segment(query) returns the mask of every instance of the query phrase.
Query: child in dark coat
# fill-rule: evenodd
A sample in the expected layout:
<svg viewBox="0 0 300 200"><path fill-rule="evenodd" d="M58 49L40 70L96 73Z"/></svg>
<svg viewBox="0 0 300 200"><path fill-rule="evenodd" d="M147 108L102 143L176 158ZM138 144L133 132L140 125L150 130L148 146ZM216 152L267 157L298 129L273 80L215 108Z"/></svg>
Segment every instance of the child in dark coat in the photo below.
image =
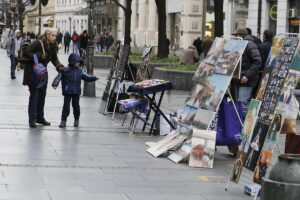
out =
<svg viewBox="0 0 300 200"><path fill-rule="evenodd" d="M83 70L79 67L83 61L83 60L79 55L72 53L69 57L68 59L69 63L69 67L61 74L62 88L62 93L64 97L64 102L61 120L59 127L62 128L66 127L66 122L70 112L70 103L72 99L72 102L73 112L75 120L74 123L74 127L78 127L79 125L80 109L79 101L81 93L81 80L88 81L95 81L99 79L99 77L90 75L82 71Z"/></svg>

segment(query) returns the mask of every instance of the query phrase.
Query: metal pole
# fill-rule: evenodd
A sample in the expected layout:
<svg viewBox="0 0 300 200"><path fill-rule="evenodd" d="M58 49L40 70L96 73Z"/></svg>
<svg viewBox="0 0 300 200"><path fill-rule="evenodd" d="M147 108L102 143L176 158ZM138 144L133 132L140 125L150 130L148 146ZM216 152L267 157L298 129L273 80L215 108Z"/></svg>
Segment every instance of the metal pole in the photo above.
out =
<svg viewBox="0 0 300 200"><path fill-rule="evenodd" d="M90 0L89 3L90 3L89 7L88 26L89 41L87 51L87 59L86 63L87 73L92 75L93 74L94 56L93 30L93 19L92 15L94 15L94 4L95 0ZM96 95L96 93L95 82L86 82L85 81L84 86L83 96L95 97Z"/></svg>
<svg viewBox="0 0 300 200"><path fill-rule="evenodd" d="M42 8L41 0L39 0L39 23L38 34L41 35L41 22Z"/></svg>

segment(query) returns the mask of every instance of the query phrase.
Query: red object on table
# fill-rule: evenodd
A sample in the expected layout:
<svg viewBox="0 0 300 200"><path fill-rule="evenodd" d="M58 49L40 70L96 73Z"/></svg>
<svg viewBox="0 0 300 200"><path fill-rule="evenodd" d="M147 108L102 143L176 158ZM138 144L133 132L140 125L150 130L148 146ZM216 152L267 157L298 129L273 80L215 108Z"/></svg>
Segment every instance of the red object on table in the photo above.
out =
<svg viewBox="0 0 300 200"><path fill-rule="evenodd" d="M285 149L285 153L296 154L300 154L300 135L292 134L287 134L286 137Z"/></svg>

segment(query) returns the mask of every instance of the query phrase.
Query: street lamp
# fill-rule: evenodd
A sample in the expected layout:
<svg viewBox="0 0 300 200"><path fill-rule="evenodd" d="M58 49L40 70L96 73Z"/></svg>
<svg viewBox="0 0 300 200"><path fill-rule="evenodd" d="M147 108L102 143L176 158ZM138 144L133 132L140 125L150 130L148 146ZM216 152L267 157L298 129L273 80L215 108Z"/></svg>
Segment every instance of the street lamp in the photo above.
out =
<svg viewBox="0 0 300 200"><path fill-rule="evenodd" d="M41 21L42 9L42 5L45 6L48 4L48 0L39 0L39 21L38 25L39 24L38 34L40 35L41 33L41 29L42 25ZM30 2L33 6L34 4L35 6L36 0L30 0Z"/></svg>

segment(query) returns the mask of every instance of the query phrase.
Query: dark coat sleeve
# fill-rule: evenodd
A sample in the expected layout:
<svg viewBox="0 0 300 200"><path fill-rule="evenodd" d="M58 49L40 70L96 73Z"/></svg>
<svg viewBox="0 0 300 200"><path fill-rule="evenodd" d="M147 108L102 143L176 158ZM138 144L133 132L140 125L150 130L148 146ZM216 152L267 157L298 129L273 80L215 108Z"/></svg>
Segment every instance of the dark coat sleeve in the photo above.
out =
<svg viewBox="0 0 300 200"><path fill-rule="evenodd" d="M82 80L87 81L85 82L89 82L96 81L97 80L96 76L90 75L84 72L82 72Z"/></svg>
<svg viewBox="0 0 300 200"><path fill-rule="evenodd" d="M262 64L262 59L259 51L257 46L254 42L250 41L249 42L246 48L246 51L249 55L251 61L250 65L251 65L245 73L244 75L249 79L250 78L252 78L257 75L258 72Z"/></svg>

